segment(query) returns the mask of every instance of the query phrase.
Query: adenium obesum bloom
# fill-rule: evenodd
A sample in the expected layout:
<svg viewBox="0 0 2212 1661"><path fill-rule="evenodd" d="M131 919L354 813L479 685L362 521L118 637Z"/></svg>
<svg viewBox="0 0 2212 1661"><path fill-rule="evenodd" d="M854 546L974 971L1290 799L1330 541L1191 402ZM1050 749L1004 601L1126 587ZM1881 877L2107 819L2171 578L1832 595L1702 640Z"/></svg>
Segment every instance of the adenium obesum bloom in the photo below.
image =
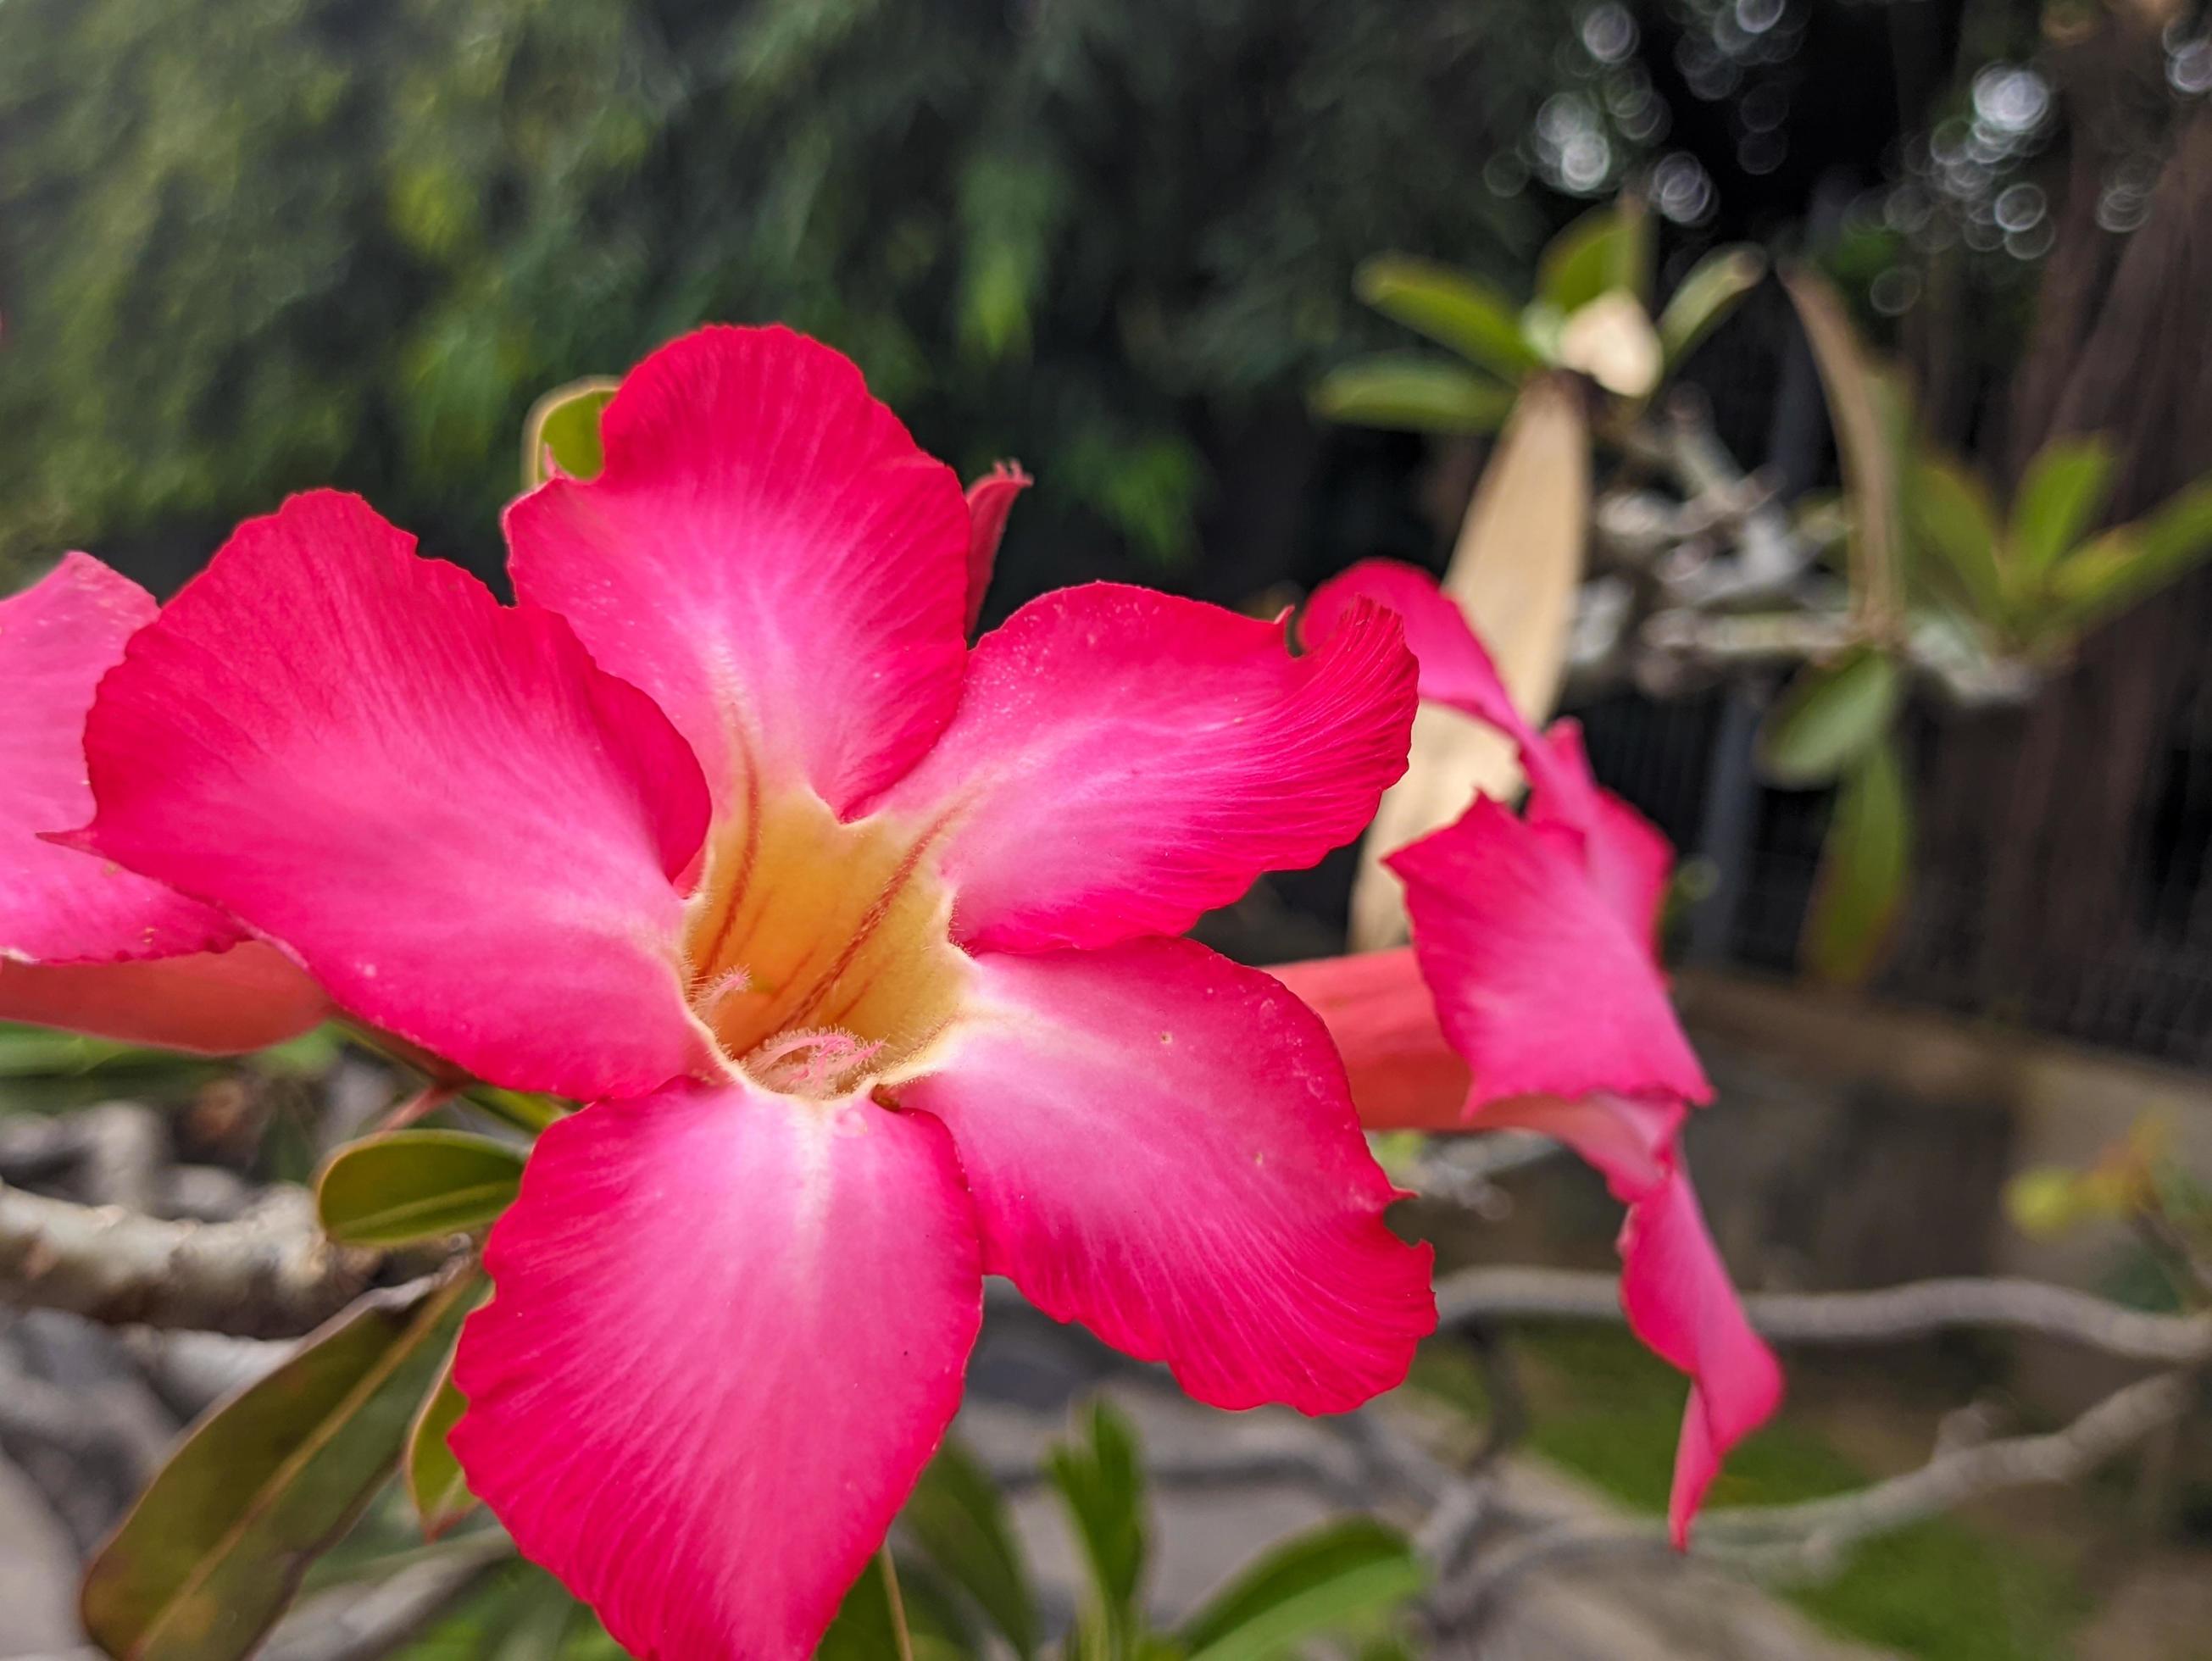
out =
<svg viewBox="0 0 2212 1661"><path fill-rule="evenodd" d="M1175 936L1267 868L1306 864L1356 834L1405 763L1417 678L1395 615L1355 605L1321 648L1294 657L1285 627L1139 589L1100 584L1045 596L969 648L965 636L1018 474L987 479L970 502L834 351L784 331L709 328L638 366L603 414L604 472L550 481L508 511L513 609L348 496L312 494L241 528L105 680L85 734L96 814L82 844L239 916L298 958L349 1013L489 1081L597 1104L547 1129L484 1255L495 1295L465 1329L454 1376L469 1407L452 1439L472 1491L636 1653L693 1661L807 1656L948 1425L991 1272L1220 1406L1343 1410L1399 1382L1435 1317L1427 1250L1401 1244L1382 1221L1395 1192L1368 1154L1326 1029L1275 981Z"/></svg>
<svg viewBox="0 0 2212 1661"><path fill-rule="evenodd" d="M84 720L100 678L123 655L126 639L155 615L155 602L138 586L83 553L71 553L32 588L0 600L0 1019L60 1027L134 1043L212 1053L258 1049L295 1035L325 1019L328 1008L318 989L285 957L219 911L94 856L42 838L82 824L93 808L82 745Z"/></svg>
<svg viewBox="0 0 2212 1661"><path fill-rule="evenodd" d="M1679 1547L1727 1451L1773 1414L1782 1396L1780 1368L1747 1322L1704 1220L1677 1141L1687 1107L1711 1100L1711 1086L1674 1015L1656 954L1656 923L1673 861L1664 838L1626 804L1595 784L1574 722L1561 720L1540 735L1516 713L1487 654L1454 604L1420 571L1371 561L1322 586L1307 607L1304 636L1322 648L1349 619L1377 602L1399 611L1420 666L1421 694L1492 724L1516 740L1531 788L1524 816L1481 797L1457 823L1397 852L1386 861L1406 885L1413 946L1276 970L1327 1020L1346 1057L1363 1121L1373 1129L1526 1129L1559 1139L1599 1170L1628 1211L1620 1239L1624 1309L1636 1335L1692 1380L1669 1504L1670 1532Z"/></svg>

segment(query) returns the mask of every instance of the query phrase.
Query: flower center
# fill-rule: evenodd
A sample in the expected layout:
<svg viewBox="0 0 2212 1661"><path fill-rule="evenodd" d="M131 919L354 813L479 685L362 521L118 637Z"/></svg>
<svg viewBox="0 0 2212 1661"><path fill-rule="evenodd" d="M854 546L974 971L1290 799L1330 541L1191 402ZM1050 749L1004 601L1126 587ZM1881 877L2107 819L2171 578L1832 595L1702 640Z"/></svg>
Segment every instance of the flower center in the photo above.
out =
<svg viewBox="0 0 2212 1661"><path fill-rule="evenodd" d="M842 1095L876 1078L895 1082L948 1026L958 1005L968 959L949 939L950 896L925 865L926 845L908 829L872 818L842 825L818 797L803 789L745 804L714 828L703 880L688 907L684 944L690 1007L730 1059L765 1087L812 1098Z"/></svg>

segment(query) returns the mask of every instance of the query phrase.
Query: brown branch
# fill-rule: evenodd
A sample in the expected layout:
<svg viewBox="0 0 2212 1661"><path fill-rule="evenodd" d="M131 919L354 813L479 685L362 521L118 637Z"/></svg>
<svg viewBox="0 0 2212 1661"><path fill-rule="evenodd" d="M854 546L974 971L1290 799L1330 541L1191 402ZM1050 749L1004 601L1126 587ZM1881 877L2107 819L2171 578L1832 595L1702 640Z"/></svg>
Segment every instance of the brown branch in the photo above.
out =
<svg viewBox="0 0 2212 1661"><path fill-rule="evenodd" d="M1977 1327L2033 1332L2070 1341L2125 1360L2183 1366L2212 1360L2212 1314L2160 1315L2135 1311L2073 1290L2017 1278L1929 1280L1875 1291L1813 1293L1753 1293L1743 1299L1752 1326L1772 1341L1797 1345L1868 1344L1911 1340L1950 1328ZM1511 1318L1613 1323L1622 1320L1617 1276L1601 1273L1528 1268L1479 1268L1445 1275L1436 1284L1441 1326Z"/></svg>
<svg viewBox="0 0 2212 1661"><path fill-rule="evenodd" d="M275 1189L253 1210L232 1223L164 1221L114 1207L83 1206L0 1185L0 1302L70 1311L106 1323L202 1329L250 1337L289 1337L306 1333L344 1306L368 1286L385 1260L381 1255L333 1246L317 1229L311 1199L299 1189Z"/></svg>
<svg viewBox="0 0 2212 1661"><path fill-rule="evenodd" d="M2058 1432L2004 1439L1939 1452L1913 1470L1835 1497L1787 1505L1717 1509L1705 1512L1698 1524L1692 1555L1775 1576L1832 1573L1848 1548L1994 1494L2021 1488L2072 1482L2087 1475L2185 1414L2197 1396L2197 1380L2188 1372L2176 1371L2139 1380L2104 1398ZM1431 1616L1441 1633L1463 1633L1480 1624L1502 1596L1529 1572L1594 1558L1668 1558L1665 1529L1660 1520L1624 1524L1556 1523L1532 1533L1480 1563L1457 1584L1438 1587Z"/></svg>
<svg viewBox="0 0 2212 1661"><path fill-rule="evenodd" d="M1769 1570L1794 1566L1820 1571L1846 1546L1875 1535L1890 1532L1988 1495L2024 1487L2067 1483L2080 1480L2187 1412L2197 1395L2195 1378L2183 1371L2142 1378L2105 1397L2058 1432L2007 1438L1940 1452L1918 1469L1852 1493L1790 1505L1716 1510L1700 1524L1700 1548L1712 1555L1746 1558Z"/></svg>

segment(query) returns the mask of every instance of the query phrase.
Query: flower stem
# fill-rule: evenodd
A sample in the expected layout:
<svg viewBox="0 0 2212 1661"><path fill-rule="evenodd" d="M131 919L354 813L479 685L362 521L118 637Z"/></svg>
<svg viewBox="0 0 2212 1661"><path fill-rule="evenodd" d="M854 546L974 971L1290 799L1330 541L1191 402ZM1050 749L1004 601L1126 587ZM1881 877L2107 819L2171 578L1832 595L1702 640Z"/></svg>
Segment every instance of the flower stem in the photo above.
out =
<svg viewBox="0 0 2212 1661"><path fill-rule="evenodd" d="M890 1547L887 1542L880 1550L879 1555L891 1625L897 1644L897 1661L915 1661L913 1645L908 1625L899 1580Z"/></svg>

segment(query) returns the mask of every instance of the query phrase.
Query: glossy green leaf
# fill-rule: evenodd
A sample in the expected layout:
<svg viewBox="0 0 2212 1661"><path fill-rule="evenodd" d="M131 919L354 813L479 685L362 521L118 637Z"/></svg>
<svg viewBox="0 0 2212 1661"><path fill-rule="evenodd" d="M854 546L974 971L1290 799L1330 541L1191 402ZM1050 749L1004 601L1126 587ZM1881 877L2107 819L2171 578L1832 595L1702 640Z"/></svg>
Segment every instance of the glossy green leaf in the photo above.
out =
<svg viewBox="0 0 2212 1661"><path fill-rule="evenodd" d="M1476 278L1439 264L1401 255L1384 255L1364 261L1355 276L1355 289L1362 300L1386 315L1458 353L1498 378L1511 384L1542 365L1543 360L1523 336L1518 307Z"/></svg>
<svg viewBox="0 0 2212 1661"><path fill-rule="evenodd" d="M340 1147L325 1164L315 1187L318 1210L324 1230L334 1239L349 1244L385 1247L431 1239L486 1226L511 1204L518 1190L526 1155L519 1149L489 1137L454 1130L416 1129L375 1135Z"/></svg>
<svg viewBox="0 0 2212 1661"><path fill-rule="evenodd" d="M436 1540L467 1514L477 1504L447 1439L465 1410L466 1403L452 1379L453 1357L448 1354L434 1389L423 1400L409 1431L402 1463L402 1476L426 1538Z"/></svg>
<svg viewBox="0 0 2212 1661"><path fill-rule="evenodd" d="M1568 316L1609 289L1621 289L1641 300L1649 282L1648 217L1631 198L1621 203L1592 210L1569 225L1546 248L1540 260L1536 292L1537 301Z"/></svg>
<svg viewBox="0 0 2212 1661"><path fill-rule="evenodd" d="M1464 434L1492 431L1501 424L1512 405L1512 392L1450 361L1429 355L1395 353L1376 355L1352 361L1328 373L1315 387L1310 402L1315 413L1324 419L1390 429Z"/></svg>
<svg viewBox="0 0 2212 1661"><path fill-rule="evenodd" d="M1699 262L1678 285L1658 320L1658 331L1668 365L1680 364L1728 316L1742 297L1758 286L1766 272L1766 259L1756 247L1732 246L1716 250Z"/></svg>
<svg viewBox="0 0 2212 1661"><path fill-rule="evenodd" d="M1333 1522L1275 1547L1193 1615L1181 1635L1194 1661L1272 1661L1291 1653L1296 1644L1390 1609L1417 1591L1424 1580L1422 1567L1402 1534L1371 1518L1356 1517Z"/></svg>
<svg viewBox="0 0 2212 1661"><path fill-rule="evenodd" d="M1807 967L1833 985L1862 986L1880 964L1892 937L1905 891L1910 861L1911 818L1905 782L1895 744L1887 738L1860 757L1845 776L1825 844L1805 928L1803 945Z"/></svg>
<svg viewBox="0 0 2212 1661"><path fill-rule="evenodd" d="M1842 300L1827 281L1806 267L1785 273L1784 279L1813 350L1836 435L1850 514L1851 579L1860 616L1881 623L1893 617L1901 599L1897 562L1900 508L1898 464L1900 393L1878 375L1868 358Z"/></svg>
<svg viewBox="0 0 2212 1661"><path fill-rule="evenodd" d="M1812 788L1829 783L1883 738L1896 715L1902 694L1902 678L1893 660L1872 648L1858 649L1832 666L1806 666L1768 715L1759 734L1759 757L1762 771L1771 782L1790 788Z"/></svg>
<svg viewBox="0 0 2212 1661"><path fill-rule="evenodd" d="M2027 574L2045 571L2086 537L2108 501L2116 459L2112 447L2100 436L2055 439L2037 453L2022 479L2013 502L2008 539L2009 551Z"/></svg>
<svg viewBox="0 0 2212 1661"><path fill-rule="evenodd" d="M1929 459L1912 468L1908 507L1917 543L1934 553L1971 605L1976 618L1994 627L2002 627L2008 612L2007 592L1998 552L2000 529L1990 501L1981 482L1949 460Z"/></svg>
<svg viewBox="0 0 2212 1661"><path fill-rule="evenodd" d="M2075 628L2099 621L2128 607L2184 575L2212 553L2212 481L2191 486L2150 515L2105 534L2061 561L2051 575L2061 619Z"/></svg>
<svg viewBox="0 0 2212 1661"><path fill-rule="evenodd" d="M620 383L611 378L592 377L574 381L545 394L533 405L526 421L522 474L525 490L534 489L556 472L579 479L594 478L605 465L600 431L601 415Z"/></svg>
<svg viewBox="0 0 2212 1661"><path fill-rule="evenodd" d="M1039 1641L1039 1620L1025 1566L1002 1497L986 1472L957 1442L947 1441L927 1469L901 1515L902 1525L941 1573L969 1597L1024 1661L1035 1655Z"/></svg>
<svg viewBox="0 0 2212 1661"><path fill-rule="evenodd" d="M1048 1472L1067 1509L1093 1582L1094 1603L1085 1613L1092 1649L1106 1654L1124 1655L1139 1628L1136 1603L1147 1551L1143 1480L1133 1432L1121 1414L1102 1398L1083 1417L1076 1441L1056 1447L1048 1457Z"/></svg>
<svg viewBox="0 0 2212 1661"><path fill-rule="evenodd" d="M471 1273L439 1285L371 1294L308 1337L289 1360L213 1410L195 1427L88 1568L81 1603L87 1632L118 1661L235 1661L249 1653L288 1603L311 1561L341 1536L394 1468L416 1408L431 1384L483 1283Z"/></svg>

